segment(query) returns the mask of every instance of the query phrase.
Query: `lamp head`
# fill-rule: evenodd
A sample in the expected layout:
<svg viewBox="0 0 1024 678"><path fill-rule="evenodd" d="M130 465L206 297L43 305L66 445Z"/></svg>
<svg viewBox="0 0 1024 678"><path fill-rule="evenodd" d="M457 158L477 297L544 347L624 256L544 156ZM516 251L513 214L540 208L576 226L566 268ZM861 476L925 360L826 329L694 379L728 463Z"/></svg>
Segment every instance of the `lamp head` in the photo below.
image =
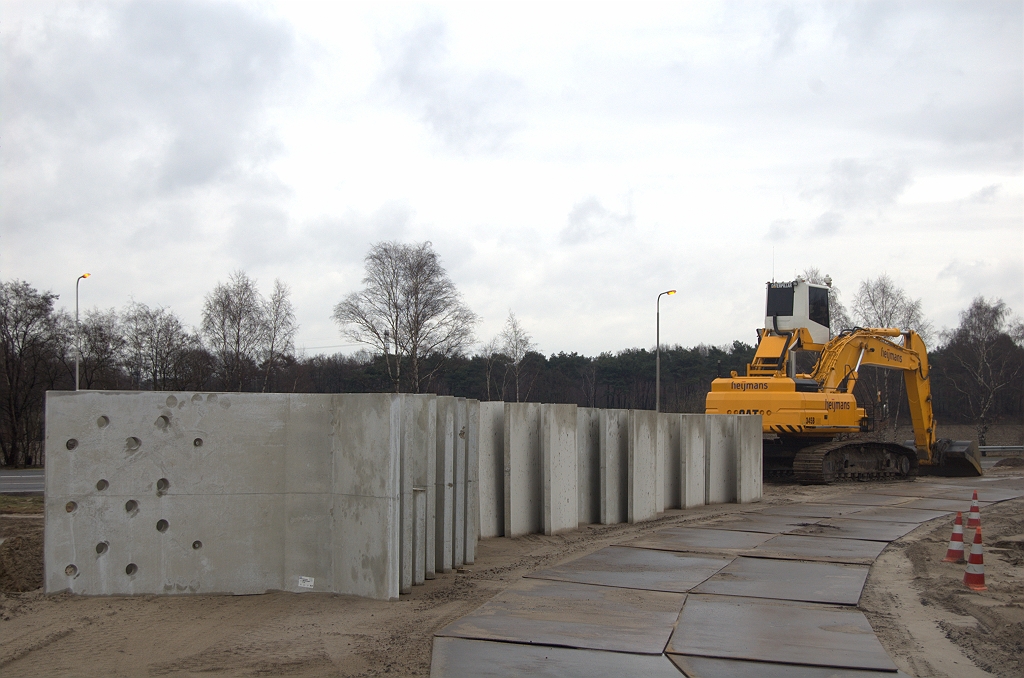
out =
<svg viewBox="0 0 1024 678"><path fill-rule="evenodd" d="M90 277L91 274L89 273L85 273L81 275L80 278L86 278Z"/></svg>
<svg viewBox="0 0 1024 678"><path fill-rule="evenodd" d="M676 294L676 290L673 289L666 292L667 295L672 295Z"/></svg>

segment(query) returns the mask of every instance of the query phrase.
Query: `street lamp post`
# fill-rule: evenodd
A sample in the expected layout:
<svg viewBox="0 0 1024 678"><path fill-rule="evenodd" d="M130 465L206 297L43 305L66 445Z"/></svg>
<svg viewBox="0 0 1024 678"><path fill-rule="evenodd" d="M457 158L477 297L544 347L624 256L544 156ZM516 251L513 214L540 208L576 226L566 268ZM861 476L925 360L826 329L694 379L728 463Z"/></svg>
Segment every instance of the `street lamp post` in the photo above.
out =
<svg viewBox="0 0 1024 678"><path fill-rule="evenodd" d="M661 296L669 295L673 295L677 292L674 289L663 292L658 295L657 302L656 333L656 413L660 411L660 300Z"/></svg>
<svg viewBox="0 0 1024 678"><path fill-rule="evenodd" d="M85 273L76 279L76 304L75 327L75 391L79 391L79 365L81 352L80 343L79 314L79 286L82 279L90 277L90 273Z"/></svg>

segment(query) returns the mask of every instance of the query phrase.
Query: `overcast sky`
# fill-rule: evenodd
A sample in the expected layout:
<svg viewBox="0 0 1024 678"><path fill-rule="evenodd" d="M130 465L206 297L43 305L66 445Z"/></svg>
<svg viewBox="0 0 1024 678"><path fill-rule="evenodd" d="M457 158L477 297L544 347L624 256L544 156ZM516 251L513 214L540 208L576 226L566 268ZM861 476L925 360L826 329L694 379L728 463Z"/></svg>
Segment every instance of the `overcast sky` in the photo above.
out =
<svg viewBox="0 0 1024 678"><path fill-rule="evenodd" d="M665 289L680 291L662 302L662 340L669 344L752 342L763 314L765 281L790 279L812 265L831 275L848 305L861 281L886 273L922 304L935 328L950 327L974 296L999 297L1024 315L1024 23L1021 2L487 3L482 4L149 2L83 3L3 0L0 4L0 279L20 278L61 295L60 304L74 311L75 278L90 271L80 290L83 308L122 308L130 299L175 310L188 324L199 325L204 295L236 269L246 270L267 294L277 277L290 286L300 325L296 344L310 353L349 351L330 317L334 304L361 285L363 256L374 241L431 241L469 306L482 316L477 338L490 339L512 308L545 354L572 350L587 354L654 345L656 296Z"/></svg>

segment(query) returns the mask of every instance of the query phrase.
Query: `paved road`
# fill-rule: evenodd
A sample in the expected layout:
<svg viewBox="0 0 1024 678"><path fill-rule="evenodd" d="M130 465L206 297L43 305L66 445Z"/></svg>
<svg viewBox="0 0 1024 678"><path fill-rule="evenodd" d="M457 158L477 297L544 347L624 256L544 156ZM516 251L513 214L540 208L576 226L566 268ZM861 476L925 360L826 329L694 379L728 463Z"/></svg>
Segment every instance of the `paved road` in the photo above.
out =
<svg viewBox="0 0 1024 678"><path fill-rule="evenodd" d="M44 491L44 469L24 469L20 470L8 469L0 469L0 494L15 494L42 495Z"/></svg>

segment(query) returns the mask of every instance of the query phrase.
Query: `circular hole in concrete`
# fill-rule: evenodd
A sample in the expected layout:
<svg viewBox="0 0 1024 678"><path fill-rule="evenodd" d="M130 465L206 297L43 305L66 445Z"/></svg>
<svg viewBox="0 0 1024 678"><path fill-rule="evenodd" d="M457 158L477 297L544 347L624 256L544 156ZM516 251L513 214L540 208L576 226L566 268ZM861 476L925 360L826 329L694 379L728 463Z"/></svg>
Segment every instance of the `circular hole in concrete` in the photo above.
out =
<svg viewBox="0 0 1024 678"><path fill-rule="evenodd" d="M202 542L198 540L197 540L192 543L192 547L195 551L202 548Z"/></svg>
<svg viewBox="0 0 1024 678"><path fill-rule="evenodd" d="M98 542L95 549L97 554L103 554L107 552L108 548L108 542Z"/></svg>
<svg viewBox="0 0 1024 678"><path fill-rule="evenodd" d="M208 405L209 404L216 404L218 400L218 398L217 394L210 394L207 398Z"/></svg>
<svg viewBox="0 0 1024 678"><path fill-rule="evenodd" d="M195 438L193 442L194 447L202 447L203 443L203 442L202 438Z"/></svg>
<svg viewBox="0 0 1024 678"><path fill-rule="evenodd" d="M126 574L130 576L136 574L138 570L137 565L133 563L129 563L125 570Z"/></svg>
<svg viewBox="0 0 1024 678"><path fill-rule="evenodd" d="M72 577L76 575L78 571L77 567L73 564L69 564L65 569L66 576L72 576Z"/></svg>
<svg viewBox="0 0 1024 678"><path fill-rule="evenodd" d="M156 426L161 429L165 429L169 426L170 420L166 415L161 415L155 422Z"/></svg>
<svg viewBox="0 0 1024 678"><path fill-rule="evenodd" d="M194 394L191 398L191 402L194 404L198 404L202 402L203 398L200 394Z"/></svg>
<svg viewBox="0 0 1024 678"><path fill-rule="evenodd" d="M165 478L160 478L157 482L156 486L158 494L163 495L169 488L169 480Z"/></svg>
<svg viewBox="0 0 1024 678"><path fill-rule="evenodd" d="M67 513L73 513L77 508L77 503L73 501L68 501L65 507Z"/></svg>
<svg viewBox="0 0 1024 678"><path fill-rule="evenodd" d="M104 428L109 425L110 421L107 416L103 415L98 418L96 423L99 428Z"/></svg>
<svg viewBox="0 0 1024 678"><path fill-rule="evenodd" d="M126 438L126 447L129 451L133 451L138 450L141 445L141 440L135 436Z"/></svg>
<svg viewBox="0 0 1024 678"><path fill-rule="evenodd" d="M132 512L138 510L138 502L135 500L128 500L125 505L126 512Z"/></svg>
<svg viewBox="0 0 1024 678"><path fill-rule="evenodd" d="M96 489L99 491L105 491L109 486L109 482L105 479L100 479L96 484Z"/></svg>
<svg viewBox="0 0 1024 678"><path fill-rule="evenodd" d="M162 533L167 531L169 527L168 521L164 519L160 519L157 523L156 527L157 531Z"/></svg>
<svg viewBox="0 0 1024 678"><path fill-rule="evenodd" d="M177 398L173 395L169 395L166 399L166 403L167 407L175 407L177 404Z"/></svg>
<svg viewBox="0 0 1024 678"><path fill-rule="evenodd" d="M73 439L69 439L66 443L66 447L70 452L70 450L74 450L78 445L78 441L77 440L72 438Z"/></svg>

